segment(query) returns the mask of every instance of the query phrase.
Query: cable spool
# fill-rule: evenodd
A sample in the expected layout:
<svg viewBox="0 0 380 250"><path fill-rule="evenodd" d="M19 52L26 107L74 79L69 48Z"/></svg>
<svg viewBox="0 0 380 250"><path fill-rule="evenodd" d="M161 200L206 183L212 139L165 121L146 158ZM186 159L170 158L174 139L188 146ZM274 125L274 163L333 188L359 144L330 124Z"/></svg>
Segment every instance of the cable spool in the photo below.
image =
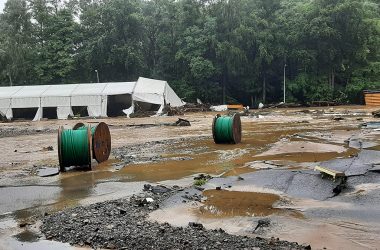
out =
<svg viewBox="0 0 380 250"><path fill-rule="evenodd" d="M101 122L94 127L87 127L82 123L78 123L72 128L75 130L82 130L88 128L92 129L91 130L92 138L92 150L93 156L98 163L104 162L104 161L108 160L111 150L111 137L109 129L106 123L102 122Z"/></svg>
<svg viewBox="0 0 380 250"><path fill-rule="evenodd" d="M232 116L220 116L219 114L214 117L212 127L212 132L214 141L216 144L227 143L231 143L235 144L241 142L242 133L241 128L241 120L239 114L235 114L231 117Z"/></svg>
<svg viewBox="0 0 380 250"><path fill-rule="evenodd" d="M60 127L58 131L58 152L60 168L60 171L65 171L65 167L76 166L87 166L91 169L92 136L89 128L81 130L66 130Z"/></svg>

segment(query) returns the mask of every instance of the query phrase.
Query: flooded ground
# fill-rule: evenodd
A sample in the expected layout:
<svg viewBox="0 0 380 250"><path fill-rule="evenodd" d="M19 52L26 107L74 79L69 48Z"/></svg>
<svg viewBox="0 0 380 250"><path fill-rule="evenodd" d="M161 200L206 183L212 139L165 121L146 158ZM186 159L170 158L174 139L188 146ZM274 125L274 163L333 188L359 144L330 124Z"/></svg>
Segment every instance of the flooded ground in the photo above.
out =
<svg viewBox="0 0 380 250"><path fill-rule="evenodd" d="M120 118L93 120L83 120L84 123L104 121L110 125L113 150L109 161L99 164L94 163L92 171L73 169L55 176L54 169L58 165L56 133L58 126L72 127L78 120L64 121L19 122L0 124L0 150L2 154L0 161L0 249L72 249L70 245L46 240L39 231L39 221L45 215L71 207L126 197L141 192L145 183L158 183L185 187L184 191L172 197L158 210L151 214L150 219L184 227L191 221L201 222L206 228L221 228L231 233L252 236L272 237L309 244L316 249L376 249L380 244L378 237L380 233L380 173L369 170L380 163L380 131L375 127L362 128L361 123L375 121L370 114L371 109L351 107L266 110L242 118L243 135L241 144L233 145L215 145L211 136L211 126L214 113L203 113L187 114L183 117L191 122L191 127L175 127L167 125L176 121L178 117L136 118L132 119ZM326 179L321 179L319 173L312 170L317 164L344 172L349 176L347 186L338 196L332 191L338 184ZM202 186L203 191L193 188L194 177L201 173L208 174L214 177ZM261 218L269 218L270 224L253 231ZM201 199L187 199L195 195Z"/></svg>

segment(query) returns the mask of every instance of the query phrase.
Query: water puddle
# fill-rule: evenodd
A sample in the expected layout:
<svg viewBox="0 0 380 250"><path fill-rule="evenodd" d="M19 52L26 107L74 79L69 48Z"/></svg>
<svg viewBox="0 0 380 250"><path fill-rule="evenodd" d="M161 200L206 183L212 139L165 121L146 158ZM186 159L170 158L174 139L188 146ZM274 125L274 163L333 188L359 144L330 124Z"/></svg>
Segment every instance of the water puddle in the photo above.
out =
<svg viewBox="0 0 380 250"><path fill-rule="evenodd" d="M34 232L28 230L24 230L24 231L20 233L15 235L14 238L21 242L37 242L39 239L39 235Z"/></svg>
<svg viewBox="0 0 380 250"><path fill-rule="evenodd" d="M286 216L291 216L297 218L303 218L303 214L297 211L273 207L276 203L280 201L280 196L269 193L245 192L220 190L207 190L202 193L208 198L204 203L204 205L200 207L199 212L200 216L206 218L224 217L245 216L252 216L259 217L273 215L271 214Z"/></svg>

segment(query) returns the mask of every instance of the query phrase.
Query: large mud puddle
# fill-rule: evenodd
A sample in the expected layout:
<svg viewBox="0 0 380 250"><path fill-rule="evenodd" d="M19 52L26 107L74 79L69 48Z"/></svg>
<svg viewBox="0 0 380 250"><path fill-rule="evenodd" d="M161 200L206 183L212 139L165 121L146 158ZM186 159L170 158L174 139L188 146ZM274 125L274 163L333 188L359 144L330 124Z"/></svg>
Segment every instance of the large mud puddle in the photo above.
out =
<svg viewBox="0 0 380 250"><path fill-rule="evenodd" d="M280 200L280 196L275 194L268 193L246 192L219 190L207 190L202 193L207 198L203 205L199 209L199 216L207 218L229 217L240 216L248 216L259 217L268 216L273 214L287 216L292 216L298 218L303 218L302 214L296 211L279 208L274 207L275 203Z"/></svg>

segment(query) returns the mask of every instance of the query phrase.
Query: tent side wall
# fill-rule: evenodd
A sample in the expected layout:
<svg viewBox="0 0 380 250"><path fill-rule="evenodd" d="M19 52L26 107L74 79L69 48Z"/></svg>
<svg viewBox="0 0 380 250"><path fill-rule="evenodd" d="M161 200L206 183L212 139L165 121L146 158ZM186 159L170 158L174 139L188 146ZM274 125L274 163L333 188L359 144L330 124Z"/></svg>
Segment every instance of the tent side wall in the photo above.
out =
<svg viewBox="0 0 380 250"><path fill-rule="evenodd" d="M169 104L173 107L179 107L184 105L183 101L182 101L170 86L166 81L165 94L165 100L167 104Z"/></svg>

